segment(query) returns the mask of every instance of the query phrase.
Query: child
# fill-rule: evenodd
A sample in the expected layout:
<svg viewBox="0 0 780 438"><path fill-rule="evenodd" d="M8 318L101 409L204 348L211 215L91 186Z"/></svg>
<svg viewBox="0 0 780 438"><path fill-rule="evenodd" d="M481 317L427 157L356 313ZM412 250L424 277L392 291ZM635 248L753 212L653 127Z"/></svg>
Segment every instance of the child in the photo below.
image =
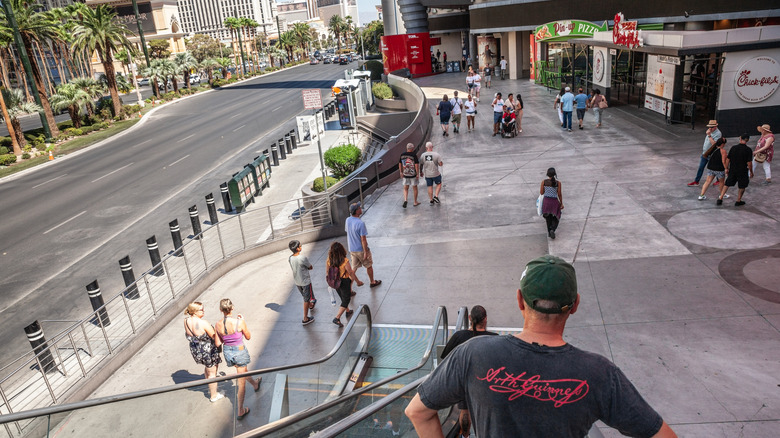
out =
<svg viewBox="0 0 780 438"><path fill-rule="evenodd" d="M288 245L293 254L288 259L293 272L294 281L303 298L303 307L304 311L302 325L308 325L314 321L314 317L309 315L309 309L313 310L317 301L314 296L309 272L313 267L306 257L301 254L302 247L300 242L296 240L291 240Z"/></svg>

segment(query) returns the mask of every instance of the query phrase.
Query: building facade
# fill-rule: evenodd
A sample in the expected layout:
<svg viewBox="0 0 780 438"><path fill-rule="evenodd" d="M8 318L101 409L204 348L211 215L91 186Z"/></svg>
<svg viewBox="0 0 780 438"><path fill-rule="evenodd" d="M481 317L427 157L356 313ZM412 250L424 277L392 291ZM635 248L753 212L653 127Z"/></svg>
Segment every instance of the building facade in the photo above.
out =
<svg viewBox="0 0 780 438"><path fill-rule="evenodd" d="M269 33L275 25L276 3L272 0L177 0L182 30L188 35L197 34L206 34L223 42L230 42L231 38L230 32L223 24L225 19L231 17L243 17L253 19L261 25L254 31Z"/></svg>

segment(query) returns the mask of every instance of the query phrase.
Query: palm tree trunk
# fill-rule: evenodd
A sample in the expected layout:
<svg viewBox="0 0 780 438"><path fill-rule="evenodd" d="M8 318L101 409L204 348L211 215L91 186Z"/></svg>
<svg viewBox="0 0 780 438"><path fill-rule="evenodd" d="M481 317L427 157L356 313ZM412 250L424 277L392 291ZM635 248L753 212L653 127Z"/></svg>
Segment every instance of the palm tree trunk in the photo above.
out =
<svg viewBox="0 0 780 438"><path fill-rule="evenodd" d="M89 77L94 78L95 78L94 70L91 59L91 54L86 51L84 48L83 52L84 62L85 62L88 69L89 75Z"/></svg>
<svg viewBox="0 0 780 438"><path fill-rule="evenodd" d="M24 137L20 121L15 117L11 118L11 123L13 127L19 149L19 156L22 152L22 150L27 143ZM15 152L16 154L16 149Z"/></svg>
<svg viewBox="0 0 780 438"><path fill-rule="evenodd" d="M5 101L0 93L0 105L2 109L2 116L5 122L10 135L13 151L15 155L22 155L22 150L17 138L16 131L13 126L11 118L8 113ZM5 65L5 61L3 58L1 64L3 72L2 72L5 79L0 85L5 88L7 83L7 74Z"/></svg>
<svg viewBox="0 0 780 438"><path fill-rule="evenodd" d="M67 48L67 45L63 42L59 42L59 50L63 57L66 66L70 75L71 79L76 77L74 73L74 69L72 67L72 58Z"/></svg>
<svg viewBox="0 0 780 438"><path fill-rule="evenodd" d="M108 85L109 92L112 99L114 117L121 115L121 104L117 88L116 77L116 73L110 53L106 54L101 54L102 64L104 68Z"/></svg>
<svg viewBox="0 0 780 438"><path fill-rule="evenodd" d="M25 95L27 102L32 102L33 100L29 90L29 88L24 70L20 67L16 60L17 59L15 53L13 49L9 50L10 55L10 59L12 60L14 71L16 78L17 82L17 86L19 86L19 83L22 83L25 91Z"/></svg>
<svg viewBox="0 0 780 438"><path fill-rule="evenodd" d="M171 79L172 79L173 87L174 89L174 93L178 93L178 82L176 78L175 74L174 74Z"/></svg>
<svg viewBox="0 0 780 438"><path fill-rule="evenodd" d="M8 75L8 71L10 68L10 63L7 56L8 52L5 48L0 48L0 58L2 65L1 64L2 70L2 78L4 86L9 87L10 85L10 79Z"/></svg>
<svg viewBox="0 0 780 438"><path fill-rule="evenodd" d="M47 94L54 94L55 90L53 85L53 81L50 75L49 67L44 54L40 47L40 45L37 40L33 40L34 47L33 48L33 53L37 52L38 56L37 60L41 60L39 65L43 67L42 71L42 75L45 82L48 87Z"/></svg>
<svg viewBox="0 0 780 438"><path fill-rule="evenodd" d="M68 112L70 117L73 124L73 127L77 129L81 127L81 120L78 114L78 109L74 106L76 105L72 105L68 107Z"/></svg>
<svg viewBox="0 0 780 438"><path fill-rule="evenodd" d="M35 81L43 110L53 138L59 136L59 131L53 113L44 85L42 76L34 57L33 48L29 39L22 35L23 43L25 49L30 60L33 79Z"/></svg>

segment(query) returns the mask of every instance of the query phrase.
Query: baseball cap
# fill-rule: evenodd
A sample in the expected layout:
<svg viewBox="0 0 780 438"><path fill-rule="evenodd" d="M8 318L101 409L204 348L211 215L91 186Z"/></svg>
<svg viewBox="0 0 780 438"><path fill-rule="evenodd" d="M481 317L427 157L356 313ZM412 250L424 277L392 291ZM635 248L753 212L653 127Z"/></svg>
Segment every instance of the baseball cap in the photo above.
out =
<svg viewBox="0 0 780 438"><path fill-rule="evenodd" d="M577 297L577 285L575 269L569 263L558 257L550 255L546 255L530 261L521 275L520 287L524 300L528 306L539 312L549 314L558 314L563 313L571 309ZM557 304L558 308L537 307L535 302L539 300L548 300Z"/></svg>
<svg viewBox="0 0 780 438"><path fill-rule="evenodd" d="M361 203L359 202L355 202L357 203L352 203L349 207L349 209L350 215L354 215L357 210L361 207Z"/></svg>
<svg viewBox="0 0 780 438"><path fill-rule="evenodd" d="M565 86L565 91L571 91L571 88L567 86L566 88Z"/></svg>

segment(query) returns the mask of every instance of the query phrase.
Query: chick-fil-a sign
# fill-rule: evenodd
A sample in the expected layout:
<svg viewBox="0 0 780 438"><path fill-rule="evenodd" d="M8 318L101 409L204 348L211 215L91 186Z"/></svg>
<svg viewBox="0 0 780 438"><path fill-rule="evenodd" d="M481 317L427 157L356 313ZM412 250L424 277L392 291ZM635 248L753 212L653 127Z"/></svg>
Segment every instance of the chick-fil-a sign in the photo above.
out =
<svg viewBox="0 0 780 438"><path fill-rule="evenodd" d="M643 40L641 30L637 30L637 21L626 21L621 11L614 16L613 37L613 43L619 45L625 46L630 48L643 46Z"/></svg>
<svg viewBox="0 0 780 438"><path fill-rule="evenodd" d="M769 98L777 89L780 84L778 73L780 69L776 60L767 56L758 56L744 62L739 68L735 76L735 91L740 99L746 102L755 103L763 101Z"/></svg>

